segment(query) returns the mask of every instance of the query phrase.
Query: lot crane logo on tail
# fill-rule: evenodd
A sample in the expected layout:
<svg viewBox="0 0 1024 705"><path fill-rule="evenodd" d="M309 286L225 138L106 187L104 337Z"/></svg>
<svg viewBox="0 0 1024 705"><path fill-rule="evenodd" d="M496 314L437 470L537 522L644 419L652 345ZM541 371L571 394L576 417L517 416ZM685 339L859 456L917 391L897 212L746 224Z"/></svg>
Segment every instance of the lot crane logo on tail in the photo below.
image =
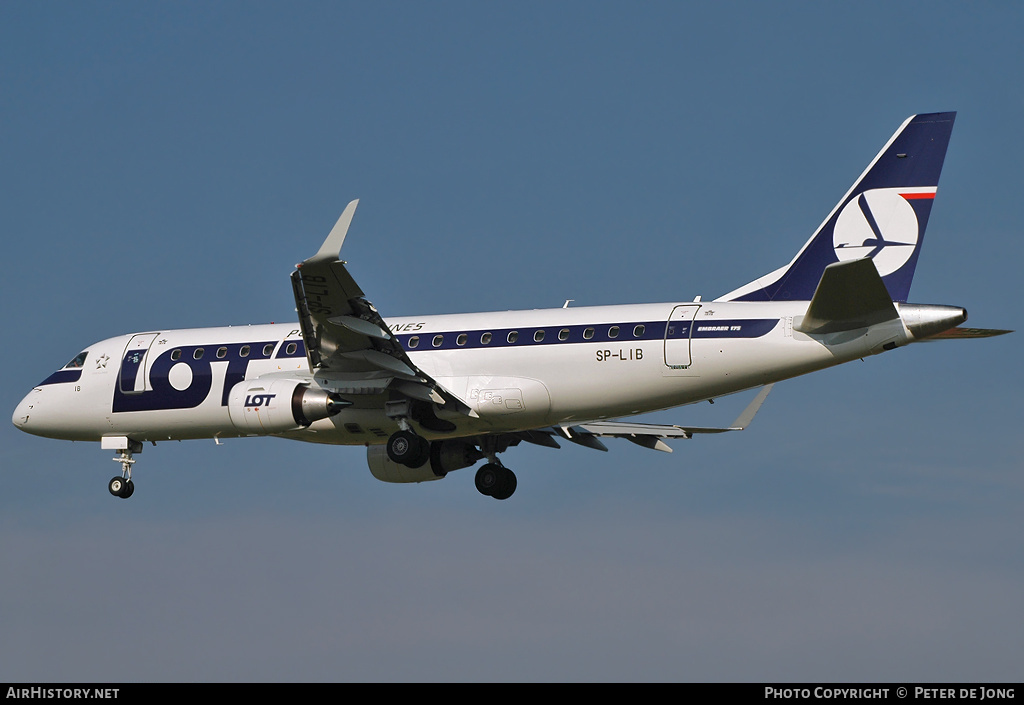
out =
<svg viewBox="0 0 1024 705"><path fill-rule="evenodd" d="M880 275L885 276L897 271L911 259L919 240L919 223L916 213L907 198L921 198L927 194L903 194L900 189L870 189L846 204L836 219L833 232L833 245L838 261L846 261L868 257L873 259ZM927 196L934 197L934 191Z"/></svg>

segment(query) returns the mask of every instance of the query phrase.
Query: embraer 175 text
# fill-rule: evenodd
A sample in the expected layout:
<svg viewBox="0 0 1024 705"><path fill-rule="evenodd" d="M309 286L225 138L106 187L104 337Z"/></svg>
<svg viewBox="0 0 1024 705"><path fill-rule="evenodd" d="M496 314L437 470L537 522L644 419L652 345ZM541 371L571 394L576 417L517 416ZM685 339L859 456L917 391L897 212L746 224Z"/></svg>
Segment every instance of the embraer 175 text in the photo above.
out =
<svg viewBox="0 0 1024 705"><path fill-rule="evenodd" d="M956 113L935 113L907 118L790 263L715 300L383 319L338 257L358 202L351 201L317 253L297 266L291 277L299 319L296 324L138 332L97 342L32 389L15 410L12 423L27 433L59 439L100 442L102 448L115 450L123 472L109 481L109 492L125 499L133 493L132 468L144 442L267 435L326 444L365 445L371 474L387 483L435 480L486 459L474 478L480 493L506 500L516 489L516 477L497 456L523 441L557 448L556 437L593 449L607 450L601 438L624 438L651 449L670 451L664 440L746 428L775 382L924 340L989 336L1007 331L957 328L968 316L962 307L906 303ZM762 390L728 429L655 425L614 419L696 402L762 386Z"/></svg>

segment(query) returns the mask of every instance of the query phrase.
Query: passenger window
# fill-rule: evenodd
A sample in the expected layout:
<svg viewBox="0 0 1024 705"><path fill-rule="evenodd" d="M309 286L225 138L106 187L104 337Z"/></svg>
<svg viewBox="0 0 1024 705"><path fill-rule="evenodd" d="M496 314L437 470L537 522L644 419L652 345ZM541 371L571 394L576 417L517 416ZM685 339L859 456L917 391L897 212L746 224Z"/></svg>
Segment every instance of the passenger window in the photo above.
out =
<svg viewBox="0 0 1024 705"><path fill-rule="evenodd" d="M613 339L618 337L619 331L619 326L611 326L608 332L608 336Z"/></svg>
<svg viewBox="0 0 1024 705"><path fill-rule="evenodd" d="M408 341L408 346L410 349L414 349L418 347L419 341L419 336L411 336Z"/></svg>
<svg viewBox="0 0 1024 705"><path fill-rule="evenodd" d="M216 356L218 359L222 359L226 357L227 352L227 348L225 347L220 347L217 351Z"/></svg>
<svg viewBox="0 0 1024 705"><path fill-rule="evenodd" d="M535 342L542 342L545 336L545 330L537 330L534 335Z"/></svg>
<svg viewBox="0 0 1024 705"><path fill-rule="evenodd" d="M194 352L193 356L195 360L198 360L202 358L204 354L204 349L202 348L197 348Z"/></svg>
<svg viewBox="0 0 1024 705"><path fill-rule="evenodd" d="M291 355L295 354L297 350L297 344L293 342L288 344L286 348L286 354Z"/></svg>
<svg viewBox="0 0 1024 705"><path fill-rule="evenodd" d="M645 325L636 325L633 332L635 338L636 337L638 338L643 336L645 329Z"/></svg>
<svg viewBox="0 0 1024 705"><path fill-rule="evenodd" d="M180 360L181 356L182 353L180 349L175 349L171 354L171 360L174 361Z"/></svg>
<svg viewBox="0 0 1024 705"><path fill-rule="evenodd" d="M443 343L443 335L436 335L433 339L432 344L434 348L440 347Z"/></svg>
<svg viewBox="0 0 1024 705"><path fill-rule="evenodd" d="M244 358L249 356L250 352L250 345L245 345L240 348L239 355Z"/></svg>
<svg viewBox="0 0 1024 705"><path fill-rule="evenodd" d="M589 327L584 330L583 337L586 341L592 339L595 333L595 328Z"/></svg>
<svg viewBox="0 0 1024 705"><path fill-rule="evenodd" d="M559 331L558 338L560 341L564 341L568 340L570 334L570 330L566 328Z"/></svg>
<svg viewBox="0 0 1024 705"><path fill-rule="evenodd" d="M486 332L481 335L480 343L484 345L488 345L492 339L492 335L490 332Z"/></svg>
<svg viewBox="0 0 1024 705"><path fill-rule="evenodd" d="M273 343L269 343L264 346L263 351L263 357L270 357L273 352L275 346Z"/></svg>
<svg viewBox="0 0 1024 705"><path fill-rule="evenodd" d="M466 345L468 338L467 334L463 333L457 337L457 345L462 346Z"/></svg>
<svg viewBox="0 0 1024 705"><path fill-rule="evenodd" d="M66 365L65 368L80 368L84 366L84 363L87 357L88 352L81 352Z"/></svg>
<svg viewBox="0 0 1024 705"><path fill-rule="evenodd" d="M508 343L513 344L517 341L518 337L518 331L510 331L507 337Z"/></svg>

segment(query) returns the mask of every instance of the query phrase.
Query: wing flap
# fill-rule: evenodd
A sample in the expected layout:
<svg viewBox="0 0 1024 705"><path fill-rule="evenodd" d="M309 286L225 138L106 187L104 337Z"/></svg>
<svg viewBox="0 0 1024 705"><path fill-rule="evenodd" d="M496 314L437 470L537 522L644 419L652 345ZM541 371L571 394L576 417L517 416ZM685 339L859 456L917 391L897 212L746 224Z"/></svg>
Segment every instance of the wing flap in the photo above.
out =
<svg viewBox="0 0 1024 705"><path fill-rule="evenodd" d="M661 439L689 439L695 434L713 434L744 430L750 424L774 386L773 383L764 386L730 426L725 428L653 424L617 421L595 421L568 427L559 426L533 430L518 435L524 440L541 445L558 445L549 437L556 435L583 446L606 451L607 447L599 441L597 437L611 437L625 439L643 447L664 452L672 452L672 448ZM546 434L551 443L540 440L537 434Z"/></svg>

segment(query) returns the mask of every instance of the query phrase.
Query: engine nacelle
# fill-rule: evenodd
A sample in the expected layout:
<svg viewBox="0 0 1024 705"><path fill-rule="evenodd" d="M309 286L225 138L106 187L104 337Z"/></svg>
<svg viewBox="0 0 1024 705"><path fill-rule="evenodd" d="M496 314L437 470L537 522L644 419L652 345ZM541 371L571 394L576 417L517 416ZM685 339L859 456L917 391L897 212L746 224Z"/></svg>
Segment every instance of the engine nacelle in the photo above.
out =
<svg viewBox="0 0 1024 705"><path fill-rule="evenodd" d="M417 468L411 468L394 462L388 457L385 445L372 445L367 447L367 462L373 476L379 480L392 483L415 483L442 479L448 472L471 466L484 456L473 444L459 440L431 441L429 459Z"/></svg>
<svg viewBox="0 0 1024 705"><path fill-rule="evenodd" d="M266 380L254 379L240 382L233 387L229 395L228 404L229 415L233 425L244 432L258 434L273 434L305 428L315 421L337 414L347 404L337 396L318 388L311 388L307 383L286 379Z"/></svg>

